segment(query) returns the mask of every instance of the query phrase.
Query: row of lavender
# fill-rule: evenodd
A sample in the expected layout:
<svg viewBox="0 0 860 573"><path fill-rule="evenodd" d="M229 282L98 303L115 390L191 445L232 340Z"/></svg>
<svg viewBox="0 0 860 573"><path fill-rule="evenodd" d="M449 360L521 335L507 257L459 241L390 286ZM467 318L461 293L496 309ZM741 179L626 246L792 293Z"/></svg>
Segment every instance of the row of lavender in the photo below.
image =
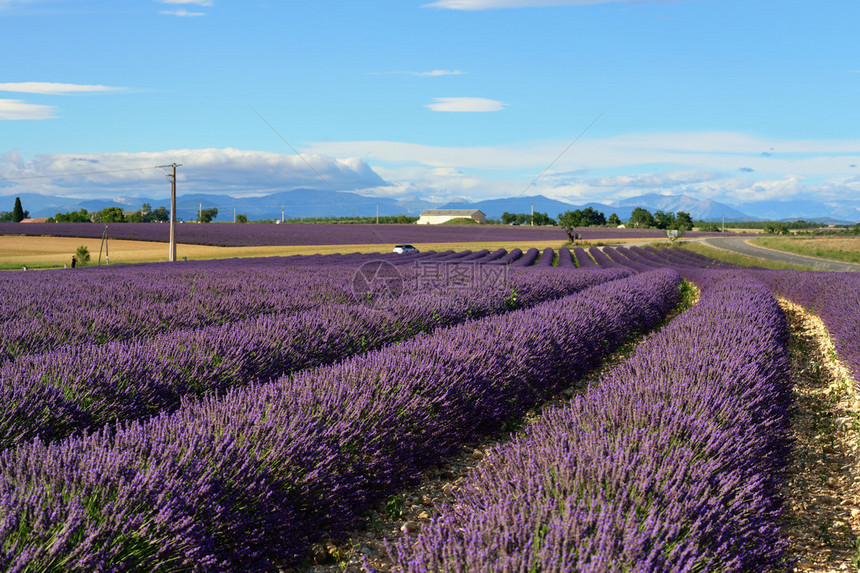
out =
<svg viewBox="0 0 860 573"><path fill-rule="evenodd" d="M180 328L193 328L226 323L259 315L304 310L330 304L354 303L355 269L367 261L416 262L416 258L394 258L390 255L351 254L322 257L285 257L187 262L177 265L151 264L80 269L75 271L45 271L37 274L7 273L0 276L0 318L4 325L0 338L0 361L23 354L43 352L67 344L99 343L151 336ZM448 260L459 253L422 253L424 260Z"/></svg>
<svg viewBox="0 0 860 573"><path fill-rule="evenodd" d="M677 303L679 278L674 271L660 270L602 284L565 298L448 328L329 366L197 401L188 401L175 413L47 445L37 441L0 453L0 567L4 570L268 570L304 555L310 542L324 532L335 533L353 523L371 501L416 478L423 469L455 450L463 441L494 430L547 394L567 385L635 331L651 328Z"/></svg>
<svg viewBox="0 0 860 573"><path fill-rule="evenodd" d="M775 295L790 300L822 318L833 341L838 355L850 370L856 385L860 390L860 339L857 335L860 330L860 273L771 270L752 267L745 270L755 279L767 285ZM644 249L635 247L628 249L616 248L613 260L624 266L637 270L662 266L670 266L679 270L703 268L732 268L731 264L709 259L688 251L650 248ZM601 265L609 268L613 265Z"/></svg>
<svg viewBox="0 0 860 573"><path fill-rule="evenodd" d="M148 337L178 329L206 327L269 314L301 311L332 304L351 304L355 302L356 288L366 288L357 272L362 264L380 260L399 269L398 279L408 286L414 284L415 272L423 265L456 263L532 265L539 256L537 248L528 252L499 250L427 252L417 255L375 254L322 255L187 262L176 265L152 264L121 266L81 269L71 273L67 271L46 271L39 273L35 285L33 274L7 273L0 276L0 320L5 325L0 334L0 362L25 354L41 353L66 345L88 344ZM542 266L551 266L554 253L541 258Z"/></svg>
<svg viewBox="0 0 860 573"><path fill-rule="evenodd" d="M0 334L0 362L22 355L44 352L67 345L102 343L114 340L150 337L171 330L229 323L238 319L277 312L293 312L329 304L352 303L349 275L337 266L313 271L285 266L273 260L267 268L250 262L215 261L185 266L143 265L131 272L128 267L95 268L80 272L46 271L39 273L7 273L0 277L0 312L4 326Z"/></svg>
<svg viewBox="0 0 860 573"><path fill-rule="evenodd" d="M860 273L796 271L755 271L754 276L769 286L779 296L784 297L804 307L821 318L825 324L834 344L837 354L850 370L854 378L856 387L860 390L860 313Z"/></svg>
<svg viewBox="0 0 860 573"><path fill-rule="evenodd" d="M697 273L702 300L638 348L636 354L605 376L597 386L565 406L547 412L521 436L491 453L485 463L469 477L455 503L442 511L417 537L408 537L391 549L399 571L416 572L455 571L731 571L779 569L786 541L779 531L780 483L788 446L788 411L790 392L785 319L767 287L736 271Z"/></svg>
<svg viewBox="0 0 860 573"><path fill-rule="evenodd" d="M384 300L370 300L385 306L377 308L360 304L323 306L295 313L276 313L216 326L170 331L148 339L64 347L53 351L23 356L0 365L0 450L37 436L48 442L81 430L151 415L177 407L182 397L222 391L232 387L270 380L287 373L332 362L348 356L469 319L534 305L545 300L565 296L588 287L628 275L629 271L611 269L576 272L528 270L508 272L501 282L483 280L477 275L465 289L449 288L412 292Z"/></svg>
<svg viewBox="0 0 860 573"><path fill-rule="evenodd" d="M757 280L767 285L776 296L783 297L803 307L822 318L834 343L838 356L850 370L856 387L860 390L860 339L857 335L860 330L860 273L771 270L752 267L744 270ZM663 266L670 266L681 271L704 268L732 268L731 264L707 258L685 250L642 248L633 247L629 249L619 248L612 255L619 265L638 270ZM601 265L608 268L613 265Z"/></svg>

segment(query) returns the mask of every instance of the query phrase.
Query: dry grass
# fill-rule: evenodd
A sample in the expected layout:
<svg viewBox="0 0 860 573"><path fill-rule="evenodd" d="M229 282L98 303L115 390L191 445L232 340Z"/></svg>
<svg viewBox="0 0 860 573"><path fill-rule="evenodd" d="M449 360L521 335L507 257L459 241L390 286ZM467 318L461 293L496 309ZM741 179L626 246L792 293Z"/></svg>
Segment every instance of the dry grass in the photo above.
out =
<svg viewBox="0 0 860 573"><path fill-rule="evenodd" d="M735 253L724 249L720 249L708 246L700 242L692 241L684 241L679 243L679 247L698 253L707 257L720 260L741 266L756 266L766 268L782 270L790 269L797 270L812 270L811 267L776 262Z"/></svg>
<svg viewBox="0 0 860 573"><path fill-rule="evenodd" d="M818 237L799 236L797 237L767 237L755 238L751 242L759 246L808 256L853 263L860 263L860 236Z"/></svg>

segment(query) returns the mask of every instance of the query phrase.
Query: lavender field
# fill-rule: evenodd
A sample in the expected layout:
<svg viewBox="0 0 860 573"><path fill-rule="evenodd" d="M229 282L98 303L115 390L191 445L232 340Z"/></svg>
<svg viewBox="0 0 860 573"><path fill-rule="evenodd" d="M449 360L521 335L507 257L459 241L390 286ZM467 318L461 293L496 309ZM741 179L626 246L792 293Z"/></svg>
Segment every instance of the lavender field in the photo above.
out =
<svg viewBox="0 0 860 573"><path fill-rule="evenodd" d="M812 308L824 318L846 363L857 373L856 325L860 323L860 300L853 275L739 269L683 250L630 247L614 249L530 249L304 256L134 265L3 274L0 282L0 569L8 571L277 571L306 561L313 543L340 536L361 523L368 509L421 479L423 472L478 439L518 428L524 413L583 378L609 354L651 333L628 357L564 406L550 408L472 472L450 506L442 506L421 530L389 546L395 571L784 571L787 542L780 523L791 404L787 326L774 294ZM699 301L683 311L682 296L692 283L700 291Z"/></svg>
<svg viewBox="0 0 860 573"><path fill-rule="evenodd" d="M278 224L264 223L242 224L204 224L184 223L177 225L176 240L181 243L222 246L340 245L418 243L504 242L567 241L567 234L559 227L447 225L353 224ZM0 235L15 235L101 238L105 226L98 224L74 223L0 223ZM122 223L109 225L109 237L119 239L164 242L169 242L169 225L152 223ZM655 229L613 229L601 227L590 227L577 230L585 240L630 239L665 240L665 232ZM691 232L685 236L714 236L719 234Z"/></svg>

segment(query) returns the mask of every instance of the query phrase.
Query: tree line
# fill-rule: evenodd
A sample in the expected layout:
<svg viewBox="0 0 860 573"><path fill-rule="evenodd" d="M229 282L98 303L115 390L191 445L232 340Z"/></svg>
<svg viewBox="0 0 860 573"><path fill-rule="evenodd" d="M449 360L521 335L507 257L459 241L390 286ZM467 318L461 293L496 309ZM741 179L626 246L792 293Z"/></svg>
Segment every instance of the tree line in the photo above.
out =
<svg viewBox="0 0 860 573"><path fill-rule="evenodd" d="M153 210L149 203L144 203L140 210L129 213L125 212L119 207L108 207L99 211L90 212L83 208L78 211L73 211L65 213L58 213L54 216L48 218L46 222L53 223L87 223L91 222L100 223L121 223L130 222L134 223L147 222L168 222L170 218L169 210L165 207L161 206ZM195 219L196 222L209 223L218 216L218 208L201 209Z"/></svg>
<svg viewBox="0 0 860 573"><path fill-rule="evenodd" d="M615 212L608 217L591 207L587 207L583 209L570 210L559 214L557 220L550 217L545 213L537 212L533 214L503 212L501 219L501 224L516 225L557 225L565 227L616 226L621 225L622 221ZM676 229L690 230L693 226L693 220L689 213L682 211L676 213L659 210L654 213L638 206L633 211L628 222L629 226L637 228Z"/></svg>

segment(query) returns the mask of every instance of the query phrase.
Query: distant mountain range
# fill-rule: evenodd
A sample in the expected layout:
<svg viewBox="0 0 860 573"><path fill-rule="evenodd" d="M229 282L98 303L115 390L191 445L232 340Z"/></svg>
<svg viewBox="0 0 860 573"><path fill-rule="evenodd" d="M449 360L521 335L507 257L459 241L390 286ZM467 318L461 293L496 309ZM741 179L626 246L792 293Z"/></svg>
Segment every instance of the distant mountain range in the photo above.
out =
<svg viewBox="0 0 860 573"><path fill-rule="evenodd" d="M613 212L623 221L629 220L633 211L638 206L653 212L659 210L666 212L686 211L695 219L708 220L719 220L725 215L727 220L736 221L756 220L754 218L731 207L712 201L700 201L687 196L666 196L650 194L625 200L616 204L609 204L593 202L577 205L548 198L542 195L490 200L473 203L450 202L441 208L470 208L479 209L491 218L500 218L503 212L518 213L530 213L533 206L535 212L545 213L553 218L565 211L590 207L605 214L608 218Z"/></svg>
<svg viewBox="0 0 860 573"><path fill-rule="evenodd" d="M608 216L614 212L622 221L628 220L636 207L642 207L653 213L658 210L673 212L683 211L691 214L694 219L708 221L745 221L768 220L793 220L802 219L824 224L839 223L848 224L860 221L860 201L843 203L835 207L812 201L766 201L743 204L743 211L725 204L710 200L701 200L685 195L670 195L646 194L610 204L593 202L577 205L548 198L542 195L487 200L478 202L452 201L441 207L448 209L480 209L488 218L500 218L503 212L517 213L542 212L554 218L564 211L590 207Z"/></svg>
<svg viewBox="0 0 860 573"><path fill-rule="evenodd" d="M196 218L199 209L218 208L217 221L232 221L234 212L246 215L250 220L286 218L354 216L375 216L378 212L380 216L403 214L417 216L425 209L435 207L435 204L415 198L400 199L362 196L355 193L310 189L298 189L257 197L236 197L212 194L189 194L177 196L177 213L180 218L188 220ZM102 198L84 200L31 194L20 194L23 208L29 211L31 217L49 217L61 212L77 211L83 208L90 212L98 211L111 206L118 206L127 211L139 210L144 203L148 203L153 209L163 206L169 208L170 198L132 197ZM0 211L11 211L14 204L14 196L0 197Z"/></svg>
<svg viewBox="0 0 860 573"><path fill-rule="evenodd" d="M440 205L416 197L396 198L362 196L356 193L314 189L297 189L256 197L236 197L212 194L190 194L177 196L177 215L184 219L194 219L199 209L217 208L219 213L215 221L231 221L234 213L246 215L251 220L286 218L356 216L418 215L424 210L430 208L461 209L479 209L489 218L500 219L503 212L517 213L542 212L554 218L564 211L590 207L608 216L614 212L622 221L628 220L634 208L641 207L653 212L659 210L670 212L686 211L696 220L721 221L790 220L802 219L823 223L854 223L860 220L860 201L846 201L833 205L812 201L762 201L744 204L741 209L710 200L701 200L685 195L671 195L647 194L613 203L592 202L579 205L549 198L542 195L503 198L473 202L463 199ZM47 217L84 208L91 212L117 205L127 211L138 210L146 202L154 209L162 206L169 207L169 198L124 197L81 200L72 198L31 194L17 194L31 217ZM12 211L15 195L0 197L0 211Z"/></svg>

